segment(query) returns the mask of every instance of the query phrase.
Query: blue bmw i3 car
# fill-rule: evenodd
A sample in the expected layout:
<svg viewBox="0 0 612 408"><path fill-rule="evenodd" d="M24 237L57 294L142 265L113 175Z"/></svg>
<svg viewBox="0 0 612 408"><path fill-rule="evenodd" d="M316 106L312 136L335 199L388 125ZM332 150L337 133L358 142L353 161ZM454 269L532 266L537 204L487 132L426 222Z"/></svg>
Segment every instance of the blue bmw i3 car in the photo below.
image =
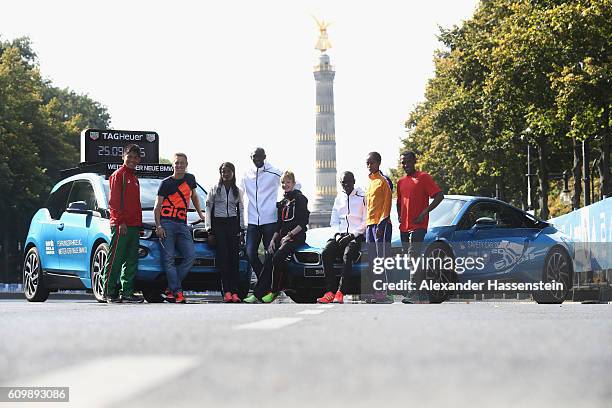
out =
<svg viewBox="0 0 612 408"><path fill-rule="evenodd" d="M440 258L453 260L451 269L438 263L424 264L425 280L435 283L497 281L503 288L508 283L561 282L563 289L532 292L533 299L540 303L562 303L572 287L574 271L574 246L569 237L558 230L552 225L502 201L491 198L468 196L448 195L430 215L429 227L421 249L424 259ZM322 251L328 239L335 235L329 227L309 230L306 243L292 257L289 264L287 293L295 302L312 303L325 292L325 276L321 256ZM360 294L364 276L369 272L367 245L364 244L354 263L349 286L352 293ZM397 224L397 215L391 215L394 225L391 247L391 257L402 253L402 245ZM436 303L445 301L454 291L437 289L428 291L430 301ZM468 269L459 266L459 259L480 259L481 267ZM339 278L342 265L338 258L334 266L334 274Z"/></svg>
<svg viewBox="0 0 612 408"><path fill-rule="evenodd" d="M100 163L64 171L64 178L53 187L44 208L39 209L32 219L24 248L23 288L26 299L35 302L45 301L51 292L63 289L90 290L99 302L103 299L102 275L108 254L111 233L108 207L109 191L108 176L120 165ZM141 232L139 248L139 263L135 281L135 290L141 291L149 303L163 302L162 293L166 286L166 278L161 262L160 244L154 232L154 220L153 209L159 185L162 179L172 174L172 167L163 165L137 167L140 185L144 227ZM207 242L208 237L203 224L196 223L198 218L193 207L187 216L193 236L196 255L194 266L183 283L184 290L220 290L220 278L215 266L215 250ZM240 273L245 277L249 270L243 249L241 249ZM198 185L197 192L202 204L206 199L206 191ZM245 279L245 286L241 291L243 297L248 290L249 279ZM151 171L142 170L148 167L155 169ZM175 262L181 262L180 256Z"/></svg>

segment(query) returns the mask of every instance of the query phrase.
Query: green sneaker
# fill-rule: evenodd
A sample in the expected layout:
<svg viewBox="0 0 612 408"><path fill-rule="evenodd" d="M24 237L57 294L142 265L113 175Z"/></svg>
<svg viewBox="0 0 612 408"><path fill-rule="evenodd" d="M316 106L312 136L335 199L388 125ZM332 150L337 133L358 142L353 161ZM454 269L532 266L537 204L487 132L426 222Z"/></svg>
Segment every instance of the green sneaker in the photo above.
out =
<svg viewBox="0 0 612 408"><path fill-rule="evenodd" d="M272 303L278 297L278 293L273 293L271 292L266 295L261 298L263 299L261 299L263 303Z"/></svg>
<svg viewBox="0 0 612 408"><path fill-rule="evenodd" d="M258 297L252 294L248 296L244 298L245 299L241 302L252 304L255 303L259 303L259 299L256 298Z"/></svg>

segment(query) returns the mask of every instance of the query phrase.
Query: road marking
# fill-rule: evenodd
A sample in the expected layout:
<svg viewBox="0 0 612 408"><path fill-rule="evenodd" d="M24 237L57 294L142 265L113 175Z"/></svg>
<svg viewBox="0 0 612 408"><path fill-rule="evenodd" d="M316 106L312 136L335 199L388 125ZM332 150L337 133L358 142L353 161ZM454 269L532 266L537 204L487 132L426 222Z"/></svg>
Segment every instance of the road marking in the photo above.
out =
<svg viewBox="0 0 612 408"><path fill-rule="evenodd" d="M16 381L13 385L25 386L64 387L69 387L69 406L105 407L116 405L123 401L168 383L190 369L199 365L198 361L195 357L180 356L113 356L58 370L36 377Z"/></svg>
<svg viewBox="0 0 612 408"><path fill-rule="evenodd" d="M264 330L269 330L276 329L291 325L303 320L302 318L291 318L285 317L283 318L272 318L254 322L245 324L239 325L234 328L237 330L247 329Z"/></svg>
<svg viewBox="0 0 612 408"><path fill-rule="evenodd" d="M334 307L336 305L321 305L317 307L320 309L330 309Z"/></svg>
<svg viewBox="0 0 612 408"><path fill-rule="evenodd" d="M325 309L306 309L308 310L304 310L297 313L299 315L317 315L325 312Z"/></svg>

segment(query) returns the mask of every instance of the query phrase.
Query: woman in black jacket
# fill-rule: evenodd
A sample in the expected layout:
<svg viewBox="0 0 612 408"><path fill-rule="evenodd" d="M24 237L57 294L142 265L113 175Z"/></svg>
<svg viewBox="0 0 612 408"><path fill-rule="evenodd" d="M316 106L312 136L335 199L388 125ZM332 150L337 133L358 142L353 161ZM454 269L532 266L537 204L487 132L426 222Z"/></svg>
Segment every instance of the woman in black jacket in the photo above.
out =
<svg viewBox="0 0 612 408"><path fill-rule="evenodd" d="M284 198L277 205L278 216L277 229L267 250L262 272L252 295L244 299L244 303L255 303L259 300L265 303L270 303L274 301L280 291L287 264L286 260L297 248L305 243L307 226L309 221L308 200L299 190L295 189L295 175L287 170L281 177L281 184L284 191Z"/></svg>

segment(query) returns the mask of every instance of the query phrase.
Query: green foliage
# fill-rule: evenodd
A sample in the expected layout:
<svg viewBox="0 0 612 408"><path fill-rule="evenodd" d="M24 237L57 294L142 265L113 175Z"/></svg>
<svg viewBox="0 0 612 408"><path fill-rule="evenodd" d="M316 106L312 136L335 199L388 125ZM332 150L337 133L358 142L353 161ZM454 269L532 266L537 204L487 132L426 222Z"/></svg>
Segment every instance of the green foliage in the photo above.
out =
<svg viewBox="0 0 612 408"><path fill-rule="evenodd" d="M68 90L55 88L41 77L36 57L27 38L20 38L10 42L0 40L0 198L0 231L5 279L8 270L14 271L17 265L9 265L8 259L19 258L17 242L22 240L33 212L42 206L47 194L59 175L59 170L72 166L79 161L79 142L80 132L83 128L91 126L104 128L109 126L110 118L105 108L88 97Z"/></svg>
<svg viewBox="0 0 612 408"><path fill-rule="evenodd" d="M518 205L525 204L526 143L532 144L540 182L540 215L547 217L548 172L559 172L572 167L572 138L582 139L598 135L602 156L610 156L604 151L610 131L610 53L612 37L611 5L609 0L547 1L483 0L471 18L459 26L440 30L439 38L445 48L435 54L435 76L428 82L424 100L411 113L406 123L408 133L401 150L415 150L419 155L419 166L432 174L449 193L495 195L495 185L501 187L501 197Z"/></svg>

